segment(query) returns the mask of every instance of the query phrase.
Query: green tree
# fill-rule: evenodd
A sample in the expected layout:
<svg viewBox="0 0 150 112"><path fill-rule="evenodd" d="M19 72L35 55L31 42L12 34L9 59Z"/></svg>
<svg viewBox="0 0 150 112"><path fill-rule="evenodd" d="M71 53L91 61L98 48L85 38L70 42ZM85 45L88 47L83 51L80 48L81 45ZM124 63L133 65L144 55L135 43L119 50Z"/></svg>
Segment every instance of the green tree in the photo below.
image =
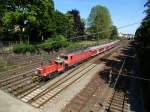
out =
<svg viewBox="0 0 150 112"><path fill-rule="evenodd" d="M84 34L85 26L84 22L82 22L82 19L81 19L79 11L75 9L72 10L67 12L73 15L74 23L74 36L80 36Z"/></svg>
<svg viewBox="0 0 150 112"><path fill-rule="evenodd" d="M140 41L141 46L144 48L149 48L150 46L150 37L149 39L150 33L150 19L149 21L150 15L150 1L148 0L148 1L145 6L147 6L148 7L146 11L144 12L146 12L146 16L143 20L140 26L137 30L135 34L135 38L139 43Z"/></svg>
<svg viewBox="0 0 150 112"><path fill-rule="evenodd" d="M90 31L90 33L101 32L100 34L100 38L109 38L111 34L111 31L110 31L112 24L111 17L109 12L107 8L103 6L99 5L95 6L91 9L91 10L88 20L88 31Z"/></svg>
<svg viewBox="0 0 150 112"><path fill-rule="evenodd" d="M72 34L73 36L73 30L74 22L73 15L66 13L68 14L64 14L56 10L55 13L55 18L54 16L55 20L55 26L57 35L62 35L66 37L67 38L71 36Z"/></svg>
<svg viewBox="0 0 150 112"><path fill-rule="evenodd" d="M0 0L0 39L4 37L1 36L3 36L4 28L3 24L3 20L2 19L5 13L6 9L5 2L7 1L3 0Z"/></svg>
<svg viewBox="0 0 150 112"><path fill-rule="evenodd" d="M148 8L144 11L146 12L146 16L143 20L140 26L137 30L135 34L135 39L137 43L136 45L137 55L138 53L139 67L140 67L139 70L140 73L139 74L140 76L146 78L146 79L150 79L150 75L149 77L150 71L149 69L150 65L150 58L149 60L150 54L150 0L148 0L146 4L144 5ZM148 111L150 110L150 96L149 98L150 91L150 87L148 82L144 81L141 82L142 86L141 89L142 87L143 92L142 92L144 97L143 100L144 98L144 103L145 111L149 112Z"/></svg>
<svg viewBox="0 0 150 112"><path fill-rule="evenodd" d="M112 29L111 32L110 39L117 39L118 37L118 32L117 27L113 25L111 29Z"/></svg>
<svg viewBox="0 0 150 112"><path fill-rule="evenodd" d="M65 16L67 17L68 21L68 25L66 27L66 33L68 38L69 38L73 37L75 33L74 29L75 23L73 15L69 13L66 13Z"/></svg>
<svg viewBox="0 0 150 112"><path fill-rule="evenodd" d="M0 26L2 26L2 18L4 14L5 10L5 0L0 0Z"/></svg>
<svg viewBox="0 0 150 112"><path fill-rule="evenodd" d="M7 28L10 29L14 30L16 26L19 26L20 32L21 35L23 32L23 28L28 29L27 31L26 29L26 33L29 37L30 35L30 40L35 41L41 41L42 37L47 38L51 35L53 35L55 34L55 30L54 25L55 27L54 20L54 12L55 12L54 8L54 4L52 0L36 0L38 1L32 0L28 1L24 0L19 1L17 0L9 0L9 2L7 1L5 5L7 6L7 12L3 18L4 23Z"/></svg>
<svg viewBox="0 0 150 112"><path fill-rule="evenodd" d="M67 46L67 39L63 37L65 36L60 35L57 35L52 37L51 37L46 40L45 41L45 42L40 45L40 47L48 51L53 50L58 50L59 48Z"/></svg>

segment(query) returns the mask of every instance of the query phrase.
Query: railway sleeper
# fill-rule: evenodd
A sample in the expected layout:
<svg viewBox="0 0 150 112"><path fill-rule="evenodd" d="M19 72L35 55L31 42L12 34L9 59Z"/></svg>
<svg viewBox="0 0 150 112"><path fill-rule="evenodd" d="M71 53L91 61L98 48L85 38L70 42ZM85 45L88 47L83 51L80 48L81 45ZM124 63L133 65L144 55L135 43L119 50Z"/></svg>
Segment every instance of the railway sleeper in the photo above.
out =
<svg viewBox="0 0 150 112"><path fill-rule="evenodd" d="M110 107L113 107L111 106L116 107L123 108L124 106L123 102L121 103L122 102L118 103L112 103Z"/></svg>
<svg viewBox="0 0 150 112"><path fill-rule="evenodd" d="M125 100L123 99L116 98L111 101L117 103L119 102L123 102Z"/></svg>
<svg viewBox="0 0 150 112"><path fill-rule="evenodd" d="M1 82L0 82L2 85L2 86L6 85L7 85L16 81L16 80L20 80L24 78L23 75L21 75L16 77L10 78L8 79ZM0 86L0 87L1 87L1 86Z"/></svg>
<svg viewBox="0 0 150 112"><path fill-rule="evenodd" d="M7 89L10 90L10 92L16 91L23 88L28 85L33 83L32 82L33 81L27 82L29 83L26 82L21 84L15 87Z"/></svg>
<svg viewBox="0 0 150 112"><path fill-rule="evenodd" d="M20 85L18 84L26 81L32 78L30 77L27 78L22 80L17 81L12 84L11 83L1 88L5 89L10 88L12 87L10 86L15 86Z"/></svg>
<svg viewBox="0 0 150 112"><path fill-rule="evenodd" d="M33 83L35 84L32 84L29 86L24 87L22 90L17 91L14 93L12 93L16 96L18 96L26 91L30 90L31 89L37 85L38 84Z"/></svg>
<svg viewBox="0 0 150 112"><path fill-rule="evenodd" d="M120 99L122 100L126 97L123 95L115 95L113 99L115 100L116 99Z"/></svg>
<svg viewBox="0 0 150 112"><path fill-rule="evenodd" d="M123 108L121 107L111 106L110 109L111 112L123 112Z"/></svg>

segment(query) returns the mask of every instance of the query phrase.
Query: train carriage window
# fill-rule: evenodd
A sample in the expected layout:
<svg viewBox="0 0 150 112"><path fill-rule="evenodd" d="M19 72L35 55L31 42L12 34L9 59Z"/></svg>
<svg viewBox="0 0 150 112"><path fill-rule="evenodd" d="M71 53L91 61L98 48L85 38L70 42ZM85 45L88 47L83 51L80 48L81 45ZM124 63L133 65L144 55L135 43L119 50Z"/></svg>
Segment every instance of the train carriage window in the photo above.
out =
<svg viewBox="0 0 150 112"><path fill-rule="evenodd" d="M67 60L68 60L68 56L61 56L62 59Z"/></svg>
<svg viewBox="0 0 150 112"><path fill-rule="evenodd" d="M74 56L69 57L72 59L73 57Z"/></svg>

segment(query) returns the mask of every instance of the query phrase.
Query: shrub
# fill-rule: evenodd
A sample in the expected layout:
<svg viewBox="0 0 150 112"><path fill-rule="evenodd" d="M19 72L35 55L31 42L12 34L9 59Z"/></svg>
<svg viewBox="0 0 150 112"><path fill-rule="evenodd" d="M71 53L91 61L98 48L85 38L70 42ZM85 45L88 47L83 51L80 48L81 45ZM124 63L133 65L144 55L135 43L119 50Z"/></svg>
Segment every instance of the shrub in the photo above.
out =
<svg viewBox="0 0 150 112"><path fill-rule="evenodd" d="M18 53L22 53L31 52L32 53L37 51L36 47L33 45L27 44L21 43L23 44L17 44L17 45L13 47L13 52Z"/></svg>
<svg viewBox="0 0 150 112"><path fill-rule="evenodd" d="M64 36L60 35L59 35L54 38L54 42L57 46L62 47L66 47L67 45L67 40Z"/></svg>
<svg viewBox="0 0 150 112"><path fill-rule="evenodd" d="M69 42L68 44L68 48L72 49L77 48L80 46L78 42Z"/></svg>
<svg viewBox="0 0 150 112"><path fill-rule="evenodd" d="M41 48L46 50L49 49L53 49L57 50L62 47L66 47L67 45L67 39L63 38L65 37L61 35L58 35L47 39L46 41L45 39L45 42L38 46Z"/></svg>
<svg viewBox="0 0 150 112"><path fill-rule="evenodd" d="M51 49L52 47L53 39L51 38L47 38L49 39L45 40L45 42L37 46L40 48L45 49Z"/></svg>

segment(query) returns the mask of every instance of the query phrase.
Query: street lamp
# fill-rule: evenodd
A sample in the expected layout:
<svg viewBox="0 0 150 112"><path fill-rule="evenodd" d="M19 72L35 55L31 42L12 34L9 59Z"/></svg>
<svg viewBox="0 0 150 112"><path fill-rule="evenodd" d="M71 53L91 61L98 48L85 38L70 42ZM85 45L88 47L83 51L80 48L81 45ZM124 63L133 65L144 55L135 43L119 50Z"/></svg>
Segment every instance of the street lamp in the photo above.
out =
<svg viewBox="0 0 150 112"><path fill-rule="evenodd" d="M25 20L24 23L25 26L27 26L28 32L29 33L30 32L29 28L30 30L30 21L29 20ZM30 42L29 41L30 37L29 36L31 34L28 34L28 39L27 38L28 42L29 45Z"/></svg>

